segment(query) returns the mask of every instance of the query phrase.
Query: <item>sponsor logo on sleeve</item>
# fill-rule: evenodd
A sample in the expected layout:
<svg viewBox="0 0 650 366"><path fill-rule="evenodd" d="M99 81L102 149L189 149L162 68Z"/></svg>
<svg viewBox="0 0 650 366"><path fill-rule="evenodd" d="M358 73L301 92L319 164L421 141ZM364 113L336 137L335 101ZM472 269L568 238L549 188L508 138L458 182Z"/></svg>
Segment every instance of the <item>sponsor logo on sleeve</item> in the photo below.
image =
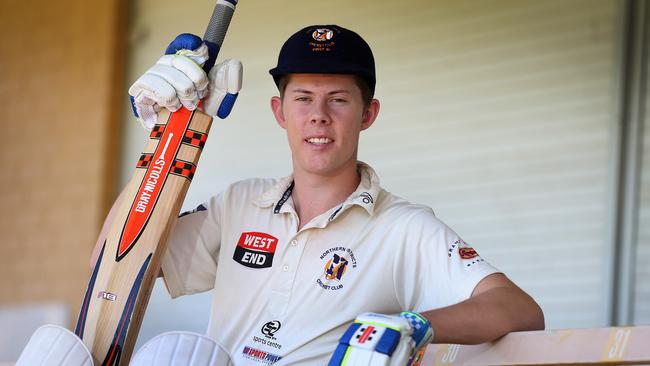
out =
<svg viewBox="0 0 650 366"><path fill-rule="evenodd" d="M476 250L470 246L465 242L460 239L454 242L448 249L448 256L451 258L456 251L461 260L470 262L465 264L466 267L469 267L477 263L483 262L485 260L480 257Z"/></svg>
<svg viewBox="0 0 650 366"><path fill-rule="evenodd" d="M462 259L470 259L474 258L478 256L478 254L473 248L469 247L465 248L459 248L459 254Z"/></svg>
<svg viewBox="0 0 650 366"><path fill-rule="evenodd" d="M278 239L271 235L259 232L243 232L240 237L237 246L233 255L233 259L237 262L249 268L267 268L272 266L273 257L277 247Z"/></svg>

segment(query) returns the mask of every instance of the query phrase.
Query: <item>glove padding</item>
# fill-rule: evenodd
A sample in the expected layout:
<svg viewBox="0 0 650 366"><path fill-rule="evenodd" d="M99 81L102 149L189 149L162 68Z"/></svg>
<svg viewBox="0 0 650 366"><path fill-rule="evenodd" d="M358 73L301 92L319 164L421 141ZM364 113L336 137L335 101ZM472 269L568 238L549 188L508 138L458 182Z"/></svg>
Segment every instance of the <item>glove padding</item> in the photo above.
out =
<svg viewBox="0 0 650 366"><path fill-rule="evenodd" d="M337 347L327 366L401 366L410 365L413 360L413 356L433 339L433 332L429 322L418 313L404 312L398 315L386 315L374 313L365 313L358 316L341 338Z"/></svg>
<svg viewBox="0 0 650 366"><path fill-rule="evenodd" d="M181 34L168 46L166 53L129 88L129 92L134 113L139 119L145 129L150 130L157 122L157 115L161 108L166 108L173 112L182 107L192 110L197 108L200 100L204 99L203 109L206 114L223 118L227 117L231 111L242 84L243 67L239 60L229 59L212 67L217 50L217 46L209 42L204 42L197 36L189 34Z"/></svg>

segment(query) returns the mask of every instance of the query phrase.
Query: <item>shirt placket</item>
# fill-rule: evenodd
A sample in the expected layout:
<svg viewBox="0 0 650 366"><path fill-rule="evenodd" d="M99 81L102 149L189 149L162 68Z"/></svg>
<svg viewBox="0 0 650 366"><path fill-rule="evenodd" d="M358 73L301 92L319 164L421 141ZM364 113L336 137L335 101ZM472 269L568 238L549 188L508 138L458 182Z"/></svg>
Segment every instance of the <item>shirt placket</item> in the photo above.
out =
<svg viewBox="0 0 650 366"><path fill-rule="evenodd" d="M288 215L292 221L291 226L295 234L288 238L282 247L284 247L280 263L273 276L271 284L271 295L268 302L268 311L272 316L279 317L285 314L289 306L296 279L297 272L303 252L308 241L309 235L312 230L324 229L341 214L356 204L355 200L348 201L333 209L315 218L300 230L296 232L298 224L298 216L293 207L293 202L290 197L292 187L289 187L282 199L282 204L277 205L275 209L275 214Z"/></svg>
<svg viewBox="0 0 650 366"><path fill-rule="evenodd" d="M269 301L269 312L274 316L278 317L286 313L291 299L292 292L294 288L298 268L303 251L309 235L309 231L302 230L286 240L281 263L273 279L271 290L272 295Z"/></svg>
<svg viewBox="0 0 650 366"><path fill-rule="evenodd" d="M304 236L304 232L297 232L298 224L298 217L293 207L293 203L290 196L292 184L287 190L281 199L281 204L276 205L274 215L284 215L285 219L290 220L290 229L289 234L283 243L281 243L282 252L280 257L280 261L274 271L271 281L270 288L271 297L270 295L267 305L267 310L273 317L281 317L287 310L296 277L298 265L303 248Z"/></svg>

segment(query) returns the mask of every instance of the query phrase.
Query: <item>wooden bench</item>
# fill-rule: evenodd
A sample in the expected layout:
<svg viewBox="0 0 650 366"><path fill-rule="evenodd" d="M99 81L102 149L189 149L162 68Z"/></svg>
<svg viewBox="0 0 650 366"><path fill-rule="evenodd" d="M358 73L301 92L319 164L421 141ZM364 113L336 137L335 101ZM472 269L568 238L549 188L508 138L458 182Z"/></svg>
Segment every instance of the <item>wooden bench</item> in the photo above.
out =
<svg viewBox="0 0 650 366"><path fill-rule="evenodd" d="M428 347L420 364L421 366L442 365L473 365L477 366L496 365L504 366L510 365L650 365L650 326L633 326L631 327L618 327L519 332L509 334L495 342L477 345L433 344Z"/></svg>

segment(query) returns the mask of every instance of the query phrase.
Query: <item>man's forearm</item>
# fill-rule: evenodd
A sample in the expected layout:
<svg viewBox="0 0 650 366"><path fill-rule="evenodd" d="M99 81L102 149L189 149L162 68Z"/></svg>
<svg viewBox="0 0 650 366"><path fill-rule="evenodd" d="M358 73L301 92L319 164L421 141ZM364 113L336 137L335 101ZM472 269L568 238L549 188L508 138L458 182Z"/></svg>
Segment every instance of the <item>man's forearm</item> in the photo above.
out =
<svg viewBox="0 0 650 366"><path fill-rule="evenodd" d="M505 286L490 289L460 303L446 307L421 313L431 322L434 333L434 343L478 344L494 340L512 331L535 330L544 329L544 317L540 308L532 298L516 286Z"/></svg>

